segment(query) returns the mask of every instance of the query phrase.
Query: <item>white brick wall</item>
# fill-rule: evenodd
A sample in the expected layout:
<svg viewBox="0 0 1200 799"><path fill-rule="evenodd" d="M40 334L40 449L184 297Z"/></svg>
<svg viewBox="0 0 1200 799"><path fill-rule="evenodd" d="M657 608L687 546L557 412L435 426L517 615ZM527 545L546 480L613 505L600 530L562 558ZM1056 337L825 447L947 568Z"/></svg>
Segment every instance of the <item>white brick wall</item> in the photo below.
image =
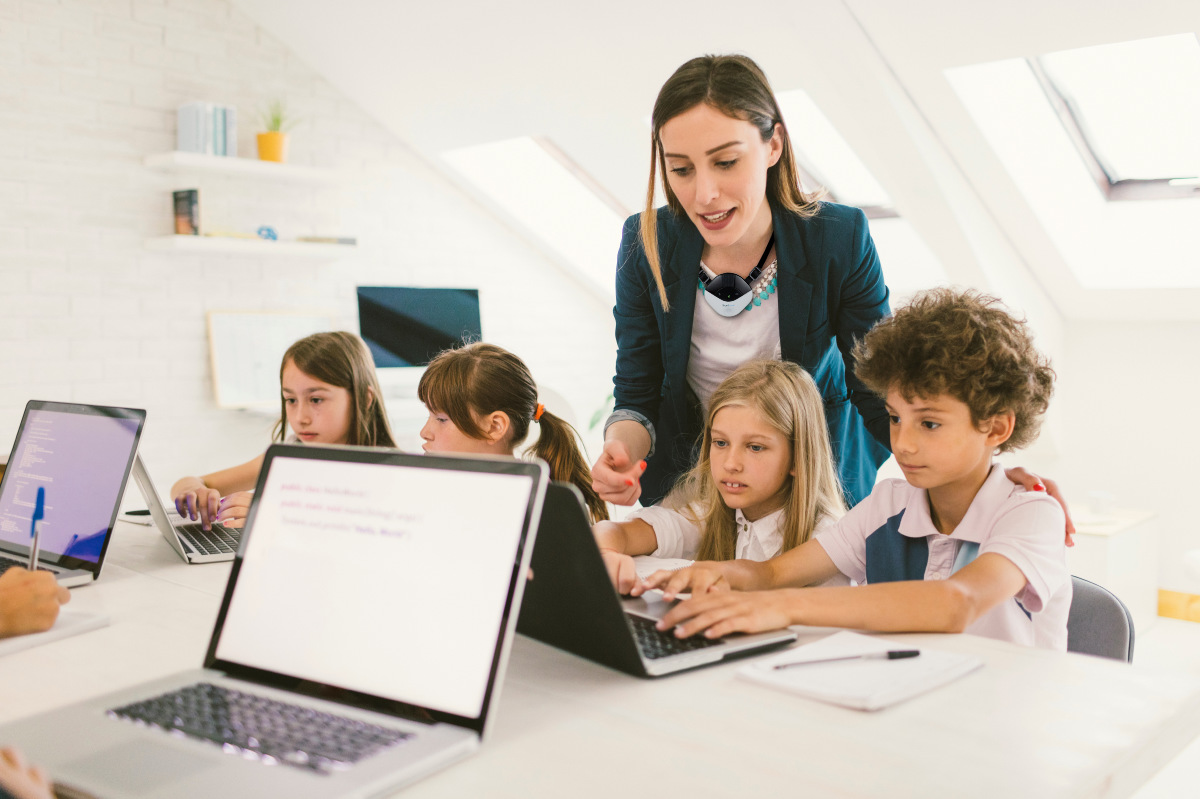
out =
<svg viewBox="0 0 1200 799"><path fill-rule="evenodd" d="M163 489L182 473L201 473L250 458L268 444L272 418L214 407L204 315L209 309L331 309L345 329L357 330L354 287L359 284L440 285L480 288L485 337L524 356L539 381L565 395L584 425L610 388L613 351L611 311L434 170L256 26L221 0L23 0L0 0L0 441L11 441L25 403L30 398L134 405L149 411L143 449ZM291 162L347 170L352 178L335 186L296 186L225 177L166 174L142 166L145 155L174 149L176 106L198 98L238 107L240 154L253 156L256 109L279 97L303 120L290 137ZM143 240L172 232L170 190L199 187L204 224L245 231L270 223L284 236L341 233L359 237L359 253L333 262L147 252Z"/></svg>

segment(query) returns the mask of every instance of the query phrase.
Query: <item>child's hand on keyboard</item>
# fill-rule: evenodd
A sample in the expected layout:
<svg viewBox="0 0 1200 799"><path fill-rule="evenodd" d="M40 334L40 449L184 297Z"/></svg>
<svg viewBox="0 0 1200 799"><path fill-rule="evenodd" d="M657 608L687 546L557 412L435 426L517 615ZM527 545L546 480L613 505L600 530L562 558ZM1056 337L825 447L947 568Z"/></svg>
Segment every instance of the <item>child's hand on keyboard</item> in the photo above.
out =
<svg viewBox="0 0 1200 799"><path fill-rule="evenodd" d="M204 529L210 529L212 522L219 512L220 494L217 490L207 487L198 478L186 478L176 484L173 498L177 510L180 515L193 521L199 520Z"/></svg>
<svg viewBox="0 0 1200 799"><path fill-rule="evenodd" d="M694 597L710 592L724 592L730 590L730 586L723 572L721 562L698 562L679 570L660 570L652 574L631 593L636 597L648 590L656 588L661 589L665 600L672 601L681 593L690 592Z"/></svg>
<svg viewBox="0 0 1200 799"><path fill-rule="evenodd" d="M641 581L637 574L634 561L631 556L609 549L601 549L600 551L611 581L620 594L628 594L639 585Z"/></svg>
<svg viewBox="0 0 1200 799"><path fill-rule="evenodd" d="M224 496L219 503L219 510L214 521L228 527L237 528L242 527L247 516L253 495L252 491L243 491Z"/></svg>

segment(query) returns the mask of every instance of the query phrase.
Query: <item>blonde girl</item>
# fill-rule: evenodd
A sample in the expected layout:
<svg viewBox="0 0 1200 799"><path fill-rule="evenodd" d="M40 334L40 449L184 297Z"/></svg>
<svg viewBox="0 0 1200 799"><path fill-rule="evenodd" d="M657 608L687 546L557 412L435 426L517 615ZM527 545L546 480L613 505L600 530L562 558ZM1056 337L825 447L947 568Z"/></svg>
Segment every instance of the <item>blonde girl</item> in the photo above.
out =
<svg viewBox="0 0 1200 799"><path fill-rule="evenodd" d="M335 331L314 334L294 342L283 356L280 372L281 396L281 415L272 439L282 441L293 436L296 441L319 444L346 444L382 447L395 447L372 359L364 342L351 332ZM256 484L264 456L260 455L246 463L199 477L183 477L172 488L172 497L180 514L202 522L206 530L213 522L239 527L248 512L250 498L249 491Z"/></svg>
<svg viewBox="0 0 1200 799"><path fill-rule="evenodd" d="M802 544L824 525L833 522L846 511L827 435L822 397L812 378L794 362L755 359L742 365L721 382L712 396L696 465L682 477L662 505L641 509L624 522L596 523L594 533L616 588L626 594L638 583L632 555L711 560L742 558L762 561Z"/></svg>
<svg viewBox="0 0 1200 799"><path fill-rule="evenodd" d="M542 459L549 465L551 479L573 483L583 494L593 521L608 519L606 506L593 489L589 467L578 441L578 434L568 423L545 408L538 398L537 386L524 362L511 352L491 344L476 342L459 348L443 351L431 361L419 383L418 396L429 411L429 418L420 433L425 452L456 452L512 456L528 435L531 422L539 425L539 437L528 453Z"/></svg>

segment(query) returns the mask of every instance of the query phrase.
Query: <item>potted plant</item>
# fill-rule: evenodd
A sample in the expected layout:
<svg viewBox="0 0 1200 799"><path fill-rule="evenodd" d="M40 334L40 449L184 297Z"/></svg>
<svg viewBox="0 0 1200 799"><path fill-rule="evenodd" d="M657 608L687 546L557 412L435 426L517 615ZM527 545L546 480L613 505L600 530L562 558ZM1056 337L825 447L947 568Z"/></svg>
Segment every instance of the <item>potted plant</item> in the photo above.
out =
<svg viewBox="0 0 1200 799"><path fill-rule="evenodd" d="M260 160L272 161L281 163L286 161L287 149L287 132L294 126L296 121L289 116L284 101L280 100L274 100L267 105L260 115L265 131L257 134L257 147Z"/></svg>

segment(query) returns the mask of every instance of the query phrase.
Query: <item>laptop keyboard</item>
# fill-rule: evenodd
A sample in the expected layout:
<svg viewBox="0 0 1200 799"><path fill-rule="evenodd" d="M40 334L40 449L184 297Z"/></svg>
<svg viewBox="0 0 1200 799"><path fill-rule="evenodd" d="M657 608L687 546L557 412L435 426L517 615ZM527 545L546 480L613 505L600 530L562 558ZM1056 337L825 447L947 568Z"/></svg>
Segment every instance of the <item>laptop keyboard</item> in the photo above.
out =
<svg viewBox="0 0 1200 799"><path fill-rule="evenodd" d="M677 638L672 631L659 631L655 626L656 622L627 612L626 617L629 622L642 655L649 660L693 651L720 644L720 639L708 639L698 635L685 638Z"/></svg>
<svg viewBox="0 0 1200 799"><path fill-rule="evenodd" d="M9 558L4 556L0 556L0 576L13 567L17 567L28 568L28 560L22 561ZM39 566L38 571L50 571L52 570Z"/></svg>
<svg viewBox="0 0 1200 799"><path fill-rule="evenodd" d="M175 525L176 530L198 553L206 555L221 554L232 554L237 552L240 539L240 529L228 527L218 524L213 524L210 530L205 530L200 523L191 524Z"/></svg>
<svg viewBox="0 0 1200 799"><path fill-rule="evenodd" d="M399 743L412 735L381 726L206 683L198 683L163 695L108 711L109 716L161 729L167 732L217 744L227 753L259 760L265 764L286 764L328 774L335 770L344 770L360 760Z"/></svg>

